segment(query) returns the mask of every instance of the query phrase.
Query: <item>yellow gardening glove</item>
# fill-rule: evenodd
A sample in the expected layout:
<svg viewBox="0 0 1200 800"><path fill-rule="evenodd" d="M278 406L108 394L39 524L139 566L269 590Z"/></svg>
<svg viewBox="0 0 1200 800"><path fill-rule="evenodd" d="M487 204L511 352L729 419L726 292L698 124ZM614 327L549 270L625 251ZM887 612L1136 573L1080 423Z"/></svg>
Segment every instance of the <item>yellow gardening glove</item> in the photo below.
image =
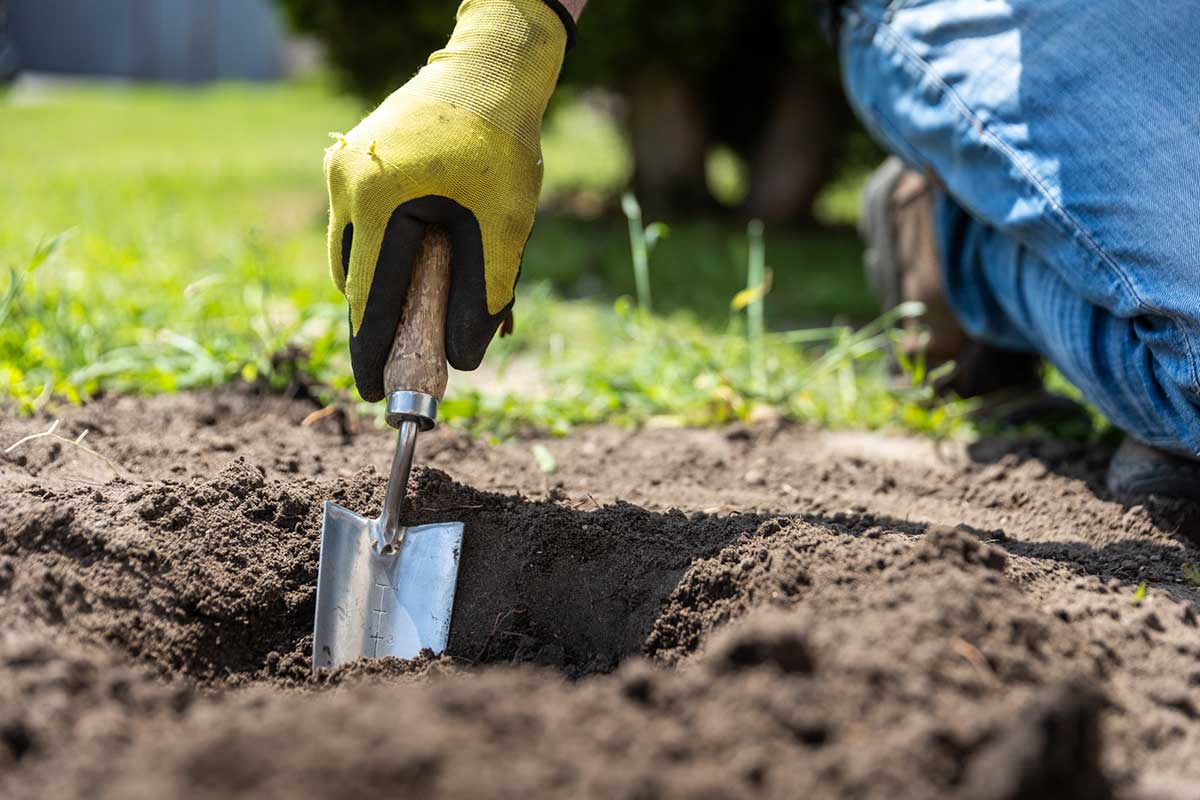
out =
<svg viewBox="0 0 1200 800"><path fill-rule="evenodd" d="M569 19L554 0L464 0L458 10L456 27L445 49L435 52L420 72L327 150L325 162L330 200L329 255L333 280L348 300L351 331L350 348L355 381L364 400L383 399L383 370L397 327L414 260L427 223L443 225L450 233L452 257L445 343L448 362L457 369L476 369L501 322L509 318L524 247L531 230L543 174L540 138L542 118L563 62Z"/></svg>

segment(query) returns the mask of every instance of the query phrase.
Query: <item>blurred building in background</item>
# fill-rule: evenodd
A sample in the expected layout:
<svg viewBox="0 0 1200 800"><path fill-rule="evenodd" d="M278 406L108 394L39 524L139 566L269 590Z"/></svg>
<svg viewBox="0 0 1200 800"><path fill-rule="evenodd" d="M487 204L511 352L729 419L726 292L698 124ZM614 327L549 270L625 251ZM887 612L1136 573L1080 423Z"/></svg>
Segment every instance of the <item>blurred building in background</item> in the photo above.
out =
<svg viewBox="0 0 1200 800"><path fill-rule="evenodd" d="M189 82L203 82L221 79L272 80L289 71L289 39L285 24L271 0L0 0L0 79L19 71Z"/></svg>

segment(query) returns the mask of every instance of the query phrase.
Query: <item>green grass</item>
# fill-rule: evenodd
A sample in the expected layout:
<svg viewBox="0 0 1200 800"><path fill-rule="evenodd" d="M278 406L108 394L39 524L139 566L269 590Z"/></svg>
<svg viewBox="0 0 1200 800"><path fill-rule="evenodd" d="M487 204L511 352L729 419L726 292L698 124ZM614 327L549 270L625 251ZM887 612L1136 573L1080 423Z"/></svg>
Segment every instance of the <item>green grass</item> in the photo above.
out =
<svg viewBox="0 0 1200 800"><path fill-rule="evenodd" d="M73 399L98 391L163 391L218 382L267 368L269 355L296 336L323 353L337 351L335 328L342 315L321 273L322 219L320 156L328 132L358 112L313 87L284 90L227 86L209 91L146 88L130 91L107 89L56 90L41 97L9 97L0 129L0 268L23 283L0 329L0 388L27 407L57 394ZM42 240L65 233L65 241L55 254L32 273L26 267Z"/></svg>
<svg viewBox="0 0 1200 800"><path fill-rule="evenodd" d="M229 85L209 89L81 87L0 95L0 393L26 411L105 392L168 392L244 378L282 386L296 367L326 385L329 399L351 399L344 305L328 279L324 255L325 199L320 165L328 131L350 128L362 109L315 84L264 87ZM516 310L517 334L494 344L482 378L453 377L443 419L502 434L529 427L558 432L587 421L702 425L772 413L831 426L902 427L941 435L963 430L963 404L933 404L919 368L907 388L895 389L884 373L889 340L881 325L858 332L845 322L866 322L874 313L862 283L858 245L848 233L765 233L766 261L774 281L761 306L769 330L752 356L743 312L730 309L733 296L747 285L747 236L741 227L695 221L675 225L650 253L648 274L656 315L643 314L627 297L635 290L626 220L608 217L586 222L543 214L529 245ZM618 134L578 103L553 113L547 127L547 197L615 197L629 172ZM844 183L828 198L831 218L845 219L853 207ZM285 368L272 358L291 344L305 355Z"/></svg>

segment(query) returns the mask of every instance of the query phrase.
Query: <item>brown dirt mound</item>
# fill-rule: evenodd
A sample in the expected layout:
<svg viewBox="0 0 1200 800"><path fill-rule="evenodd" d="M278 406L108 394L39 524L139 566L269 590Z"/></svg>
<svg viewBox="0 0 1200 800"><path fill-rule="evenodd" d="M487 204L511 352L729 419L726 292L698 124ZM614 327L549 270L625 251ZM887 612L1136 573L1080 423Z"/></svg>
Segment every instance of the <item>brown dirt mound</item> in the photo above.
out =
<svg viewBox="0 0 1200 800"><path fill-rule="evenodd" d="M639 438L601 428L551 446L562 468L550 479L538 472L523 443L491 448L446 431L429 436L419 456L483 487L469 488L438 469L417 470L409 522L462 519L467 530L449 652L440 658L360 662L313 678L308 663L321 506L326 497L368 514L382 501L381 465L391 444L386 433L298 427L303 405L226 393L92 405L65 426L103 428L88 438L131 472L117 481L70 448L31 444L0 470L0 783L0 797L296 797L412 792L419 796L772 797L1190 797L1200 775L1200 629L1181 565L1200 558L1179 532L1191 532L1193 509L1157 502L1127 508L1088 489L1101 464L1072 450L1038 454L1048 443L1019 443L978 462L953 454L907 463L924 444L787 431L647 432ZM40 421L0 420L0 444L37 428ZM219 424L204 411L220 404Z"/></svg>
<svg viewBox="0 0 1200 800"><path fill-rule="evenodd" d="M243 682L254 677L308 675L322 502L328 498L364 514L380 507L384 480L370 468L341 481L266 481L263 472L239 456L210 478L49 491L37 488L0 499L0 514L15 524L0 536L0 571L10 576L0 599L0 613L43 623L65 637L106 643L154 665L164 676L181 675L205 683ZM460 518L471 532L465 542L449 654L466 662L527 661L556 666L573 676L612 669L622 657L637 652L678 577L695 558L712 553L758 524L757 517L689 517L681 512L655 513L625 503L584 512L551 500L535 501L477 491L451 481L442 471L417 469L407 523Z"/></svg>
<svg viewBox="0 0 1200 800"><path fill-rule="evenodd" d="M0 557L12 576L0 601L0 610L6 617L40 621L67 638L108 644L154 665L164 676L177 673L203 680L216 680L262 668L264 654L273 650L290 651L303 633L298 620L312 612L315 565L312 531L320 528L320 489L309 481L293 486L265 482L262 472L237 458L211 478L190 483L115 484L101 488L79 488L61 492L36 489L0 500L0 513L11 525L0 537Z"/></svg>

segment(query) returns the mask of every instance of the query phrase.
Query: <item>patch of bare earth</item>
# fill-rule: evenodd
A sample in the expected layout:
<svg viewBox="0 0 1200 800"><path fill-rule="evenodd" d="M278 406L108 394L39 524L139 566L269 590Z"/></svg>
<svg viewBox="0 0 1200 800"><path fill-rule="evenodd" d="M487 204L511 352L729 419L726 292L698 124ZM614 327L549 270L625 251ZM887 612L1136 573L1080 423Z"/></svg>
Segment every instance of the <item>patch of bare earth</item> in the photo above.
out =
<svg viewBox="0 0 1200 800"><path fill-rule="evenodd" d="M338 413L301 426L313 405L228 391L143 400L117 397L64 412L60 432L71 438L87 427L87 443L120 466L121 475L73 446L43 437L0 458L0 797L321 797L325 796L534 797L1190 798L1200 782L1200 627L1184 565L1200 558L1189 537L1200 532L1196 508L1159 500L1129 506L1099 489L1106 455L1052 441L993 441L967 446L888 436L824 433L789 427L713 431L592 429L541 443L553 453L557 471L541 473L526 440L492 446L444 428L421 439L408 521L462 520L467 530L449 652L440 658L362 662L312 677L308 663L322 500L374 514L381 501L392 436ZM0 420L0 446L47 427L49 419Z"/></svg>

